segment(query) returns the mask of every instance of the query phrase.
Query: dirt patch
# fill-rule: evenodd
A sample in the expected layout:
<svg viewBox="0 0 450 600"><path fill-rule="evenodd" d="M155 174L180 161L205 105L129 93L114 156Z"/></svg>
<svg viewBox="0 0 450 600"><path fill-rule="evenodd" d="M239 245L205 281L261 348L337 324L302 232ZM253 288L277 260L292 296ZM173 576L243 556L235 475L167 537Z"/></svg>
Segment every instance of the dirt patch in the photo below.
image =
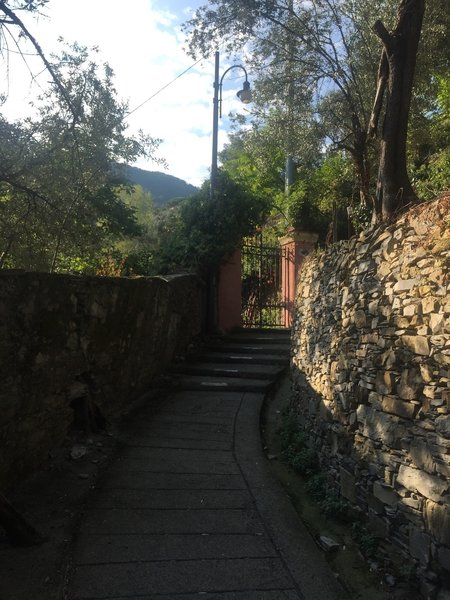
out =
<svg viewBox="0 0 450 600"><path fill-rule="evenodd" d="M319 537L325 536L336 542L340 546L324 554L328 562L348 594L348 600L417 600L421 597L405 582L399 580L398 576L392 569L390 564L380 564L375 561L369 562L365 559L352 537L351 525L338 522L324 517L318 504L312 500L306 490L306 480L282 461L279 431L282 422L281 418L283 409L289 405L291 397L291 380L286 376L271 396L267 399L262 416L261 424L264 449L269 460L271 470L284 487L301 519L320 548Z"/></svg>

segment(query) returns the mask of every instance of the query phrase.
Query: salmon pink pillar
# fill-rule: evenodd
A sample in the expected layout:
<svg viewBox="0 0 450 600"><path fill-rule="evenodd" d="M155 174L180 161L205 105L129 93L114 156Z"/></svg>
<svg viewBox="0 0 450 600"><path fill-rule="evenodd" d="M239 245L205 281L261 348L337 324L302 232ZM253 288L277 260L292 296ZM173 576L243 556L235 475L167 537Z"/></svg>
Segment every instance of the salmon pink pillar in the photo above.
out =
<svg viewBox="0 0 450 600"><path fill-rule="evenodd" d="M222 266L220 270L218 286L218 329L222 332L226 332L242 325L241 309L242 293L241 268L241 250L237 249L233 254Z"/></svg>
<svg viewBox="0 0 450 600"><path fill-rule="evenodd" d="M281 277L282 295L284 306L284 323L286 327L291 327L292 325L296 285L297 279L303 262L306 256L313 250L318 239L318 234L302 231L291 230L289 235L281 239L280 242L282 249L282 260Z"/></svg>

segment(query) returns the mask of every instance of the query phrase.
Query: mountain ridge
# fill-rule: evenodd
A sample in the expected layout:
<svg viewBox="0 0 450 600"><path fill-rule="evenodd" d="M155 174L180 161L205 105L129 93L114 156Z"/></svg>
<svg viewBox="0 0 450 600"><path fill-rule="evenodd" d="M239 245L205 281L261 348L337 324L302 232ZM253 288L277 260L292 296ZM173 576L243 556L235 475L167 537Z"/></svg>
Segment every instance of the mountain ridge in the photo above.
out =
<svg viewBox="0 0 450 600"><path fill-rule="evenodd" d="M150 171L129 165L125 165L124 173L127 180L132 184L141 185L144 190L152 195L155 206L159 207L164 205L172 199L188 197L197 192L199 188L196 187L177 177L158 171Z"/></svg>

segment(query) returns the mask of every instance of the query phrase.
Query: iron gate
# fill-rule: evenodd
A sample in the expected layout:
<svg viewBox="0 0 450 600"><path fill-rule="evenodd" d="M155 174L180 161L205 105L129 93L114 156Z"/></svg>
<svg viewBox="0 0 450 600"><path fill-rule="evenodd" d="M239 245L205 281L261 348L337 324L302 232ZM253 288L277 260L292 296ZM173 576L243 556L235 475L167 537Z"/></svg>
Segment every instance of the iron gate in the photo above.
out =
<svg viewBox="0 0 450 600"><path fill-rule="evenodd" d="M277 245L263 245L262 236L244 242L242 249L242 318L243 326L252 328L287 327L287 307L283 292L283 285L288 275L286 250Z"/></svg>

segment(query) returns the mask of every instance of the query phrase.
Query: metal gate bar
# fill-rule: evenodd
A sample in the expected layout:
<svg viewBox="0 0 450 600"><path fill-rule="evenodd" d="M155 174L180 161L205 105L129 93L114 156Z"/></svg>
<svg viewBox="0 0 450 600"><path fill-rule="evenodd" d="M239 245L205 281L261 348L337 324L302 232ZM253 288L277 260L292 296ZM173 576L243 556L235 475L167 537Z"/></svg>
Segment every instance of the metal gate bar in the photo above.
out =
<svg viewBox="0 0 450 600"><path fill-rule="evenodd" d="M274 246L264 245L261 238L243 243L242 251L242 319L244 327L256 327L260 328L277 327L286 327L286 304L283 299L282 288L282 274L284 251L280 246Z"/></svg>

